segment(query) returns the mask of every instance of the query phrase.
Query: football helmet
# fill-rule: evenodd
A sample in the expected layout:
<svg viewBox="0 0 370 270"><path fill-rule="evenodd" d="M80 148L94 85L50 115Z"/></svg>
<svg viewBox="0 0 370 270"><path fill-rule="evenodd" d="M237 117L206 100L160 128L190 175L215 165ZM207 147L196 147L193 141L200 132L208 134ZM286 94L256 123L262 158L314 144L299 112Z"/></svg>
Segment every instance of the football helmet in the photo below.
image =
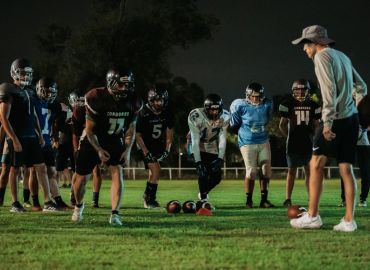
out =
<svg viewBox="0 0 370 270"><path fill-rule="evenodd" d="M84 106L85 104L85 99L84 95L80 95L76 92L78 91L73 91L69 94L68 99L68 101L71 107L73 108L79 106Z"/></svg>
<svg viewBox="0 0 370 270"><path fill-rule="evenodd" d="M47 77L43 77L37 82L36 87L36 92L38 97L43 100L49 103L51 103L56 99L58 91L57 87L57 83L54 80L54 79Z"/></svg>
<svg viewBox="0 0 370 270"><path fill-rule="evenodd" d="M251 104L252 105L256 105L254 106L261 104L264 98L264 88L260 83L254 82L247 86L245 93L247 102Z"/></svg>
<svg viewBox="0 0 370 270"><path fill-rule="evenodd" d="M215 94L210 94L205 98L204 103L204 108L207 116L210 120L214 120L219 118L223 111L223 101L221 97L219 95Z"/></svg>
<svg viewBox="0 0 370 270"><path fill-rule="evenodd" d="M19 58L15 60L14 60L11 65L10 73L13 80L19 82L22 88L26 86L31 85L33 77L33 69L31 64L27 59L23 58Z"/></svg>
<svg viewBox="0 0 370 270"><path fill-rule="evenodd" d="M151 109L156 112L160 112L167 106L169 97L168 92L166 89L161 89L153 87L148 91L148 103Z"/></svg>
<svg viewBox="0 0 370 270"><path fill-rule="evenodd" d="M311 89L310 84L307 80L303 79L299 79L299 80L294 81L292 87L292 94L295 99L301 102L302 102L307 98L309 94L309 90Z"/></svg>
<svg viewBox="0 0 370 270"><path fill-rule="evenodd" d="M112 69L107 72L106 77L106 81L108 90L113 97L117 100L124 98L125 98L131 93L134 91L134 77L132 72L126 69L123 69L119 71L114 69Z"/></svg>

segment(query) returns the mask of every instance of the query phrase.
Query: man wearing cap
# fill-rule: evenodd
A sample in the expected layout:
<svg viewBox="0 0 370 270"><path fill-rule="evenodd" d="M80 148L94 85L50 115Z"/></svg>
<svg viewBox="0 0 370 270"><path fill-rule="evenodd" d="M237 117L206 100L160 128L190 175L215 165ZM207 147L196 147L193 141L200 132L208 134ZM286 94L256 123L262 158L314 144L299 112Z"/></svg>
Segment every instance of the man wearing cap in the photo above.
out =
<svg viewBox="0 0 370 270"><path fill-rule="evenodd" d="M334 226L335 231L351 232L356 230L357 226L354 217L354 210L356 185L352 167L355 157L355 152L359 123L356 105L367 93L367 86L352 65L351 60L343 53L330 47L336 42L327 36L327 31L324 27L317 25L313 25L303 29L302 36L291 43L295 45L303 43L303 49L309 58L313 60L315 67L315 71L320 87L323 100L321 124L316 130L313 145L313 154L310 162L309 199L309 208L307 213L305 213L299 218L291 220L291 226L295 228L308 228L312 229L322 227L322 222L318 210L324 173L324 167L328 157L336 157L339 168L339 171L344 183L346 198L346 209L345 214L338 225ZM356 99L356 103L352 98L352 91L354 84L357 90Z"/></svg>

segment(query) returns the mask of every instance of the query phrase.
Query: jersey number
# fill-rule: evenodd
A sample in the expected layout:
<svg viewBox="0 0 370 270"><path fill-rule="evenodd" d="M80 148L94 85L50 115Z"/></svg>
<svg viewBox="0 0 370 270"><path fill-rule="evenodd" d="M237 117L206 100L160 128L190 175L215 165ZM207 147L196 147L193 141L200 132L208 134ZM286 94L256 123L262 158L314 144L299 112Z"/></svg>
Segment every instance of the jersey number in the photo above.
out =
<svg viewBox="0 0 370 270"><path fill-rule="evenodd" d="M201 141L206 141L211 142L217 139L218 135L220 132L220 128L212 128L211 130L211 134L207 134L207 128L204 128L201 133L200 140Z"/></svg>
<svg viewBox="0 0 370 270"><path fill-rule="evenodd" d="M108 131L109 136L110 135L114 134L118 134L123 130L124 126L125 118L110 118L109 121L110 127Z"/></svg>
<svg viewBox="0 0 370 270"><path fill-rule="evenodd" d="M41 114L44 116L44 125L42 130L42 134L50 134L49 127L49 120L51 116L51 114L49 110L50 109L42 108Z"/></svg>
<svg viewBox="0 0 370 270"><path fill-rule="evenodd" d="M295 113L297 117L297 125L302 125L304 121L307 126L309 123L310 112L308 111L295 111Z"/></svg>
<svg viewBox="0 0 370 270"><path fill-rule="evenodd" d="M161 127L162 129L162 124L155 124L153 127L153 129L152 138L157 139L161 136L162 132Z"/></svg>

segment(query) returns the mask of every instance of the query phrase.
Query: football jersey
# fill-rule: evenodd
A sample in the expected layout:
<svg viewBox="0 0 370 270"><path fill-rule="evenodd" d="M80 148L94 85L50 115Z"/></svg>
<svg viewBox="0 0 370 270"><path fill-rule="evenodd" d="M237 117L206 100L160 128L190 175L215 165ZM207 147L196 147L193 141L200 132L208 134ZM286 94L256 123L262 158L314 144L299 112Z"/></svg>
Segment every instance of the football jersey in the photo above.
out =
<svg viewBox="0 0 370 270"><path fill-rule="evenodd" d="M59 139L59 143L62 144L71 144L72 142L72 111L68 107L66 112L62 112L60 116L55 120L53 132L59 133L57 134L51 134L54 136L56 135Z"/></svg>
<svg viewBox="0 0 370 270"><path fill-rule="evenodd" d="M34 113L34 101L33 96L34 90L31 86L27 86L22 89L16 85L11 83L4 83L0 85L0 91L12 97L12 100L10 112L8 119L17 137L36 137L36 133L35 128L36 125Z"/></svg>
<svg viewBox="0 0 370 270"><path fill-rule="evenodd" d="M230 114L227 110L223 110L222 114L220 116L217 120L210 120L207 116L204 108L196 108L189 113L188 120L188 124L189 126L193 153L196 162L201 160L200 156L200 152L204 152L214 154L218 154L219 158L223 159L225 154L226 146L226 141L227 129L229 125ZM198 146L197 142L199 142L199 150Z"/></svg>
<svg viewBox="0 0 370 270"><path fill-rule="evenodd" d="M52 131L52 127L57 116L59 116L62 112L60 104L56 102L52 103L51 104L37 97L33 100L35 100L35 108L38 118L42 135L45 142L45 146L43 147L51 146L52 144L51 137Z"/></svg>
<svg viewBox="0 0 370 270"><path fill-rule="evenodd" d="M86 105L86 118L94 122L95 124L93 130L100 143L109 143L118 139L122 139L129 126L136 118L137 113L142 107L142 101L135 96L131 95L126 98L116 100L110 93L106 87L92 89L85 95Z"/></svg>
<svg viewBox="0 0 370 270"><path fill-rule="evenodd" d="M84 129L86 116L86 110L85 106L77 106L73 108L72 121L72 132L74 136L80 137L82 134Z"/></svg>
<svg viewBox="0 0 370 270"><path fill-rule="evenodd" d="M262 144L268 141L268 136L267 125L271 117L272 113L272 101L266 98L260 103L262 104L254 105L250 104L246 99L237 99L233 101L230 107L230 111L231 115L230 124L233 127L239 127L238 134L238 143L240 148L245 145L258 144Z"/></svg>
<svg viewBox="0 0 370 270"><path fill-rule="evenodd" d="M136 128L136 132L141 133L144 142L149 151L156 152L152 149L156 149L160 150L165 148L166 141L166 132L167 128L172 129L174 123L173 115L168 107L163 111L161 113L157 114L153 112L148 104L146 104L143 109L138 116Z"/></svg>
<svg viewBox="0 0 370 270"><path fill-rule="evenodd" d="M312 99L308 98L302 102L298 101L294 97L290 96L279 105L279 110L280 116L289 119L289 123L286 152L296 154L308 154L312 152L312 140L314 132L314 120L319 120L321 117L321 107L315 102Z"/></svg>

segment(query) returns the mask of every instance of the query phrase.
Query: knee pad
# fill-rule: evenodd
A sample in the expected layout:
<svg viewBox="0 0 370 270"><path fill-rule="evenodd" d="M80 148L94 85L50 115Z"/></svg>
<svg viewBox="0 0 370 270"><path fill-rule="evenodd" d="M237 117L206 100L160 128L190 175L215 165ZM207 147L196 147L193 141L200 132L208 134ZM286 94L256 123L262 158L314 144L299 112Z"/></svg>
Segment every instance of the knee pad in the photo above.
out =
<svg viewBox="0 0 370 270"><path fill-rule="evenodd" d="M256 178L257 172L257 168L255 167L247 167L246 170L246 178L253 180Z"/></svg>

